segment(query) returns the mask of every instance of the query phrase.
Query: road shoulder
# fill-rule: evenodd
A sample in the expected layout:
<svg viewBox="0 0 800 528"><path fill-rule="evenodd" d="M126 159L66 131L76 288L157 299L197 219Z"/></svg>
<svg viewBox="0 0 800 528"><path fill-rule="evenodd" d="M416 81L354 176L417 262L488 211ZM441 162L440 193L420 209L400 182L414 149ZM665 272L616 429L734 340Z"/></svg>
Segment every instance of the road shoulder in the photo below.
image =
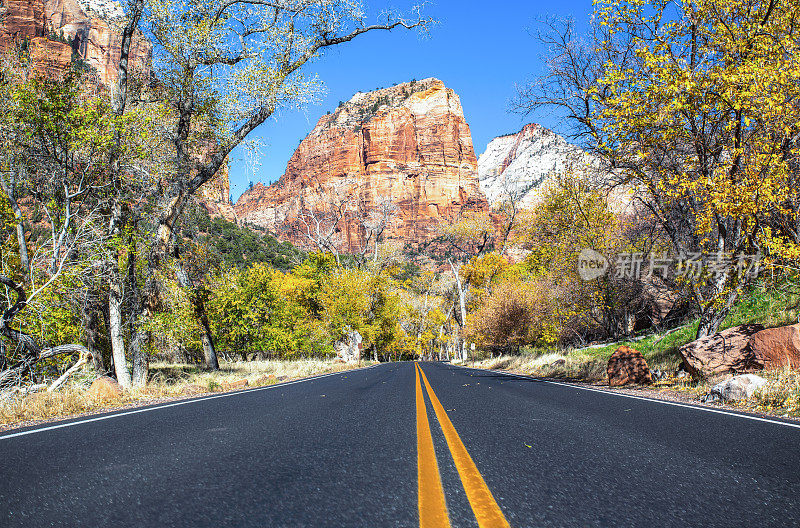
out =
<svg viewBox="0 0 800 528"><path fill-rule="evenodd" d="M729 412L761 419L772 419L793 424L800 424L800 418L776 413L768 413L747 407L743 407L721 403L709 404L699 401L695 394L666 387L639 385L631 385L620 387L610 387L605 384L536 376L520 371L500 369L493 369L479 366L462 365L447 363L455 367L491 372L499 372L512 376L540 380L552 383L571 386L613 394L683 405L715 411Z"/></svg>

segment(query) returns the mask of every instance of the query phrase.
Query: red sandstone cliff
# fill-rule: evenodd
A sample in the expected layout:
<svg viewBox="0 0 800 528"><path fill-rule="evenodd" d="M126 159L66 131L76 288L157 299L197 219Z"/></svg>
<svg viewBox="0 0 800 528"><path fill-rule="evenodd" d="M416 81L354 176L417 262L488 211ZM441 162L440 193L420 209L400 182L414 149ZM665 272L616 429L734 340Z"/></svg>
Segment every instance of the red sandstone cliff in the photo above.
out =
<svg viewBox="0 0 800 528"><path fill-rule="evenodd" d="M231 222L236 222L237 218L233 206L230 202L230 194L229 173L227 164L222 166L213 179L208 182L201 187L198 192L198 200L200 204L208 213L211 217L222 217Z"/></svg>
<svg viewBox="0 0 800 528"><path fill-rule="evenodd" d="M0 54L12 52L27 45L31 72L51 78L58 78L72 66L73 54L82 59L97 72L97 80L108 88L116 82L119 57L121 53L121 24L125 15L119 3L112 0L3 0L0 10ZM229 201L230 191L226 164L213 179L201 189L197 199L212 216L222 216L231 221L235 221L235 215ZM137 32L131 46L131 74L146 79L150 76L152 45L141 33ZM50 34L72 41L72 45L49 39Z"/></svg>
<svg viewBox="0 0 800 528"><path fill-rule="evenodd" d="M69 68L72 60L72 48L67 44L50 40L45 37L35 37L29 41L29 49L31 65L34 71L41 75L51 78L57 78L63 74L65 70Z"/></svg>
<svg viewBox="0 0 800 528"><path fill-rule="evenodd" d="M479 187L477 165L469 128L465 121L458 96L438 79L427 79L366 93L358 93L332 113L321 117L313 130L302 142L288 163L285 174L272 186L257 185L243 194L234 206L239 220L261 226L300 243L302 239L284 229L295 221L299 212L312 209L337 189L348 193L357 204L355 215L375 210L378 203L389 201L397 205L397 211L385 234L388 238L414 244L427 242L434 237L437 224L463 210L488 210L488 205ZM338 244L340 249L352 251L360 246L359 218L341 223Z"/></svg>
<svg viewBox="0 0 800 528"><path fill-rule="evenodd" d="M0 52L5 53L13 49L15 43L20 43L45 35L45 23L44 6L42 1L18 0L4 0L0 9L0 14L3 18L0 27Z"/></svg>
<svg viewBox="0 0 800 528"><path fill-rule="evenodd" d="M0 11L0 54L12 53L18 49L30 55L30 70L44 76L55 77L60 75L71 64L72 50L69 45L47 39L48 31L47 27L44 2L40 0L4 0Z"/></svg>
<svg viewBox="0 0 800 528"><path fill-rule="evenodd" d="M124 22L124 13L119 3L112 0L44 0L44 13L48 32L63 34L68 40L75 41L74 47L79 56L90 66L95 69L102 83L107 85L116 82L118 63L120 53L122 26ZM152 44L138 31L132 42L130 53L130 67L132 72L147 77L150 71Z"/></svg>
<svg viewBox="0 0 800 528"><path fill-rule="evenodd" d="M204 184L199 190L197 194L197 199L200 205L213 217L220 216L231 222L236 222L236 215L233 206L230 201L229 167L226 161L218 171L213 179ZM204 161L208 161L208 156L215 148L215 144L208 143L203 146L200 154Z"/></svg>
<svg viewBox="0 0 800 528"><path fill-rule="evenodd" d="M7 53L26 43L30 46L31 68L41 74L51 76L68 68L72 60L73 52L95 70L101 83L107 86L116 81L121 41L121 25L124 14L119 4L112 0L5 0L0 11L3 17L0 27L0 53ZM147 78L150 74L151 54L152 45L141 33L137 33L131 45L131 72ZM74 44L71 45L46 39L51 34L62 36Z"/></svg>

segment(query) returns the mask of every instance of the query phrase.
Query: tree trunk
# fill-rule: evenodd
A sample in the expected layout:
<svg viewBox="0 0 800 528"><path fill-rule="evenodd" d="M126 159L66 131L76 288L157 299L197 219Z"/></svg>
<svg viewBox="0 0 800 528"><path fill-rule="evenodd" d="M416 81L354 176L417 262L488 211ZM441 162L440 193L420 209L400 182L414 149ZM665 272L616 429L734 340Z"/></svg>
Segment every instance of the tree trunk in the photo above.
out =
<svg viewBox="0 0 800 528"><path fill-rule="evenodd" d="M89 292L88 297L82 305L82 315L84 330L84 335L86 342L87 349L91 352L93 359L93 364L96 372L101 375L107 373L98 345L99 337L99 317L98 313L99 309L96 300L92 298L93 292Z"/></svg>
<svg viewBox="0 0 800 528"><path fill-rule="evenodd" d="M16 229L16 234L19 247L21 266L26 277L29 275L30 271L29 257L25 235L24 222L24 217L16 199L15 187L13 181L9 184L4 178L0 178L0 183L8 199L15 217Z"/></svg>
<svg viewBox="0 0 800 528"><path fill-rule="evenodd" d="M456 340L456 346L461 348L461 359L466 361L467 357L466 343L463 338L463 330L466 318L466 309L465 290L467 285L462 283L459 272L460 270L460 265L458 270L451 261L447 260L454 275L456 283L458 298L459 317L455 318L459 328Z"/></svg>
<svg viewBox="0 0 800 528"><path fill-rule="evenodd" d="M723 301L722 298L718 299L716 304L708 305L704 307L699 295L695 292L695 299L700 304L702 312L696 337L697 339L717 333L738 298L738 289L728 285L729 273L725 273L714 281L715 294L708 296L713 299L721 295L727 285L729 289Z"/></svg>
<svg viewBox="0 0 800 528"><path fill-rule="evenodd" d="M710 308L704 311L704 312L701 316L696 337L698 339L717 333L719 330L721 325L731 310L726 307L722 308Z"/></svg>
<svg viewBox="0 0 800 528"><path fill-rule="evenodd" d="M119 275L119 271L115 262L111 270L111 278L109 282L109 331L112 349L112 355L114 364L114 368L117 380L121 387L126 390L130 389L132 385L132 380L130 372L127 365L125 350L123 316L122 312L123 296L122 287Z"/></svg>
<svg viewBox="0 0 800 528"><path fill-rule="evenodd" d="M132 386L131 374L127 366L125 351L124 331L122 307L123 303L123 284L118 265L115 261L110 267L111 278L109 282L108 317L108 328L112 349L112 358L118 383L126 390ZM123 30L118 65L117 85L112 98L112 108L115 115L120 117L124 114L127 102L128 72L128 65L130 46L144 8L144 0L134 0L130 5L128 24ZM120 156L122 139L118 130L114 133L115 142L108 158L114 183L118 183L121 178ZM118 195L112 208L112 216L109 222L109 234L116 235L124 222L122 200ZM141 377L141 364L135 374ZM138 366L134 357L134 368Z"/></svg>
<svg viewBox="0 0 800 528"><path fill-rule="evenodd" d="M25 357L6 370L0 371L0 388L5 388L18 383L28 374L35 381L34 371L33 367L37 362L66 354L80 353L84 364L90 353L83 345L77 344L60 345L44 350L38 350L32 339L26 334L4 327L1 333L7 337L14 335L11 339L26 351ZM67 372L72 373L83 364ZM33 344L33 349L28 345ZM60 381L65 381L67 376Z"/></svg>
<svg viewBox="0 0 800 528"><path fill-rule="evenodd" d="M157 231L157 245L150 259L149 266L152 270L159 265L163 257L169 253L172 246L173 230L176 221L182 213L189 193L183 188L179 188L176 193L163 208ZM191 301L200 326L201 339L206 367L212 370L219 370L219 365L211 331L204 304L198 296L200 292L194 291L190 294ZM176 259L176 273L178 280L182 287L196 290L192 281L182 268L180 261ZM146 295L152 295L148 287Z"/></svg>
<svg viewBox="0 0 800 528"><path fill-rule="evenodd" d="M200 335L203 348L205 365L207 369L215 370L219 370L219 365L211 330L204 302L204 291L203 286L195 286L194 282L187 274L183 268L180 261L176 259L175 264L176 276L181 287L189 289L189 299L192 305L196 319L199 324Z"/></svg>
<svg viewBox="0 0 800 528"><path fill-rule="evenodd" d="M142 330L142 318L146 317L146 313L142 312L138 318L132 333L130 345L131 356L133 360L133 364L132 383L134 387L139 388L145 387L147 382L149 367L149 361L145 344L147 340L147 336L146 332Z"/></svg>
<svg viewBox="0 0 800 528"><path fill-rule="evenodd" d="M127 286L130 291L130 303L136 316L130 322L130 353L133 363L133 371L132 382L134 387L146 387L149 367L149 360L145 344L149 333L143 327L149 316L148 308L143 299L136 272L137 255L135 241L130 239L128 249L127 278ZM148 283L152 277L148 276Z"/></svg>
<svg viewBox="0 0 800 528"><path fill-rule="evenodd" d="M206 368L213 370L219 370L219 365L211 330L209 322L205 310L204 305L201 301L201 313L200 317L201 329L201 340L203 348L205 362Z"/></svg>
<svg viewBox="0 0 800 528"><path fill-rule="evenodd" d="M129 4L128 23L123 30L120 46L120 55L118 63L117 80L116 90L112 98L113 109L116 115L120 117L124 113L127 101L128 73L130 46L138 26L139 21L144 9L144 0L135 0ZM116 146L119 147L119 141Z"/></svg>

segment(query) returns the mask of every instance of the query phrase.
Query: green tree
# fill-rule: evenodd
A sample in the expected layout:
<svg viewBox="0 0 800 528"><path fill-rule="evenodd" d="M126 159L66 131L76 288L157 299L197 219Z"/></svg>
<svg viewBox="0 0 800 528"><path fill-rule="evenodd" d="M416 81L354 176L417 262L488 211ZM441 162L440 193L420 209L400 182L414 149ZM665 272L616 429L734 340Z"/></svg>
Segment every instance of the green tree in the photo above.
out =
<svg viewBox="0 0 800 528"><path fill-rule="evenodd" d="M18 271L8 270L0 279L6 287L6 308L0 324L0 332L18 354L8 364L10 368L0 375L0 379L18 381L33 374L38 361L68 353L79 353L93 356L100 368L99 354L80 345L62 345L63 340L76 341L81 337L74 317L83 293L93 281L93 262L102 257L104 240L97 236L98 212L102 191L109 179L104 160L112 141L115 121L110 114L108 105L82 96L80 78L69 72L60 80L28 79L7 71L2 88L5 103L2 127L7 156L3 169L2 180L5 197L14 214ZM26 225L33 225L35 221L47 228L26 234ZM28 258L28 244L33 246L34 261ZM18 203L22 198L26 201L24 211Z"/></svg>
<svg viewBox="0 0 800 528"><path fill-rule="evenodd" d="M284 274L263 263L257 263L243 271L229 270L213 278L209 287L210 293L208 307L214 332L222 344L230 350L239 352L245 359L250 352L255 352L260 356L290 357L313 347L307 348L307 333L308 313L297 303L286 298L281 289L285 278Z"/></svg>

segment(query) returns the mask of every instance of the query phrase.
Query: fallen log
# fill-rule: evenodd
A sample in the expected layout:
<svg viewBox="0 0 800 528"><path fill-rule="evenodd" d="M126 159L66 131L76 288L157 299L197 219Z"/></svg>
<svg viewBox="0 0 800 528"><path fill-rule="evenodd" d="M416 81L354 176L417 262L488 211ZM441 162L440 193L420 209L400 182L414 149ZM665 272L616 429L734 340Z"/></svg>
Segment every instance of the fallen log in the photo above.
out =
<svg viewBox="0 0 800 528"><path fill-rule="evenodd" d="M17 385L21 385L26 374L32 369L34 365L40 361L66 354L81 354L78 362L65 373L71 375L79 367L86 363L89 359L94 357L91 351L82 345L78 344L65 344L39 351L38 355L29 354L9 368L0 372L0 390L8 388ZM67 380L63 375L55 382L60 382L52 388L48 388L49 393Z"/></svg>

